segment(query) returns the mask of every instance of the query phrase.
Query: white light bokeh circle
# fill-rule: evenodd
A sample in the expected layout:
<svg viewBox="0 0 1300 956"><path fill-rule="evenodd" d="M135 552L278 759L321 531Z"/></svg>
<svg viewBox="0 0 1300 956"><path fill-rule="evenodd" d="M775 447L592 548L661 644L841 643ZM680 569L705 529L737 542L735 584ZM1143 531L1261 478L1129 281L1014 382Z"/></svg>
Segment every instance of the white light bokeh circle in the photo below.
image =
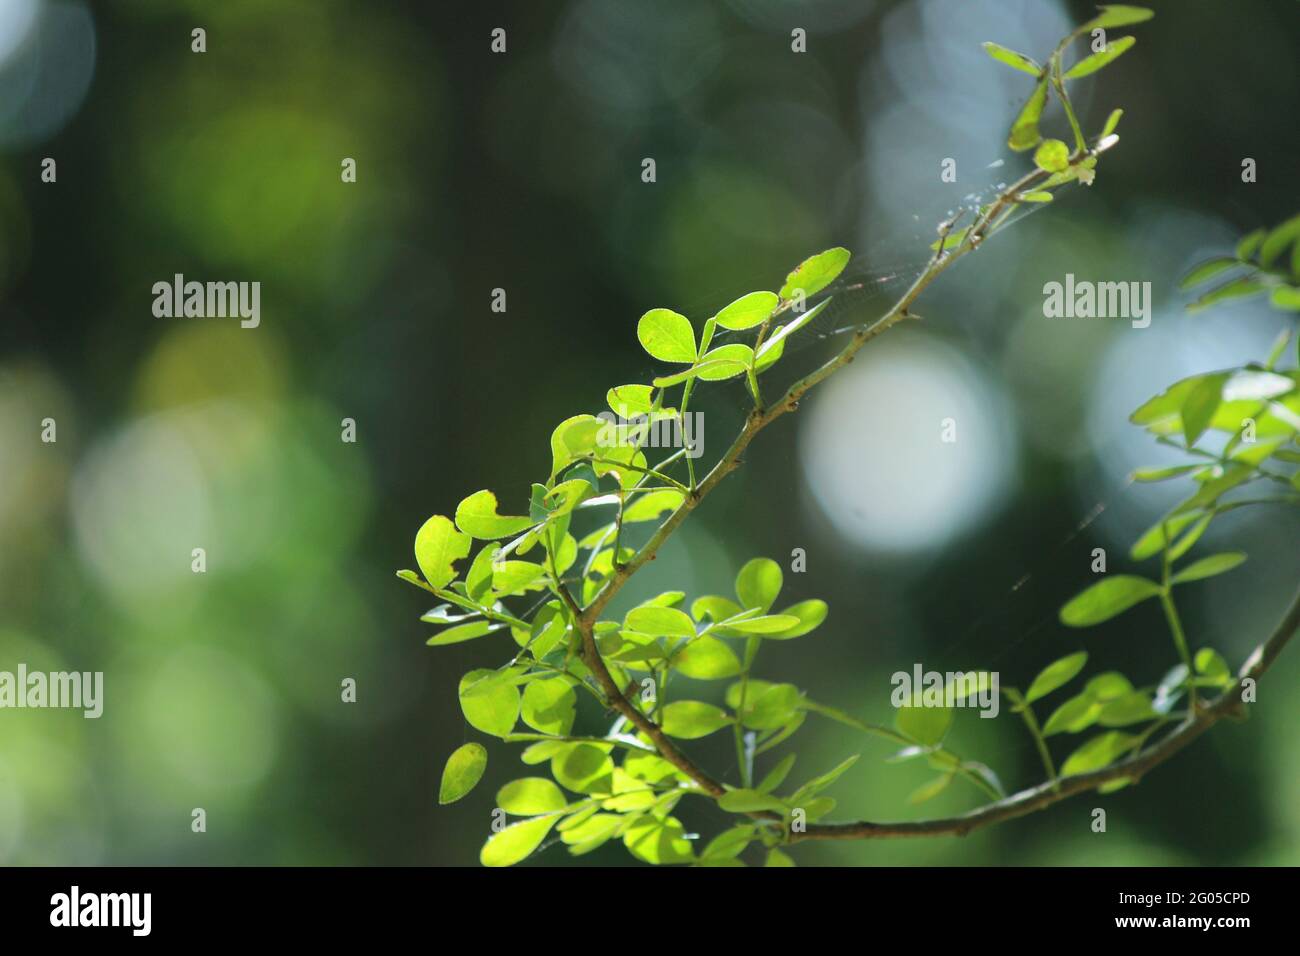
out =
<svg viewBox="0 0 1300 956"><path fill-rule="evenodd" d="M0 69L4 66L16 50L25 43L35 22L38 9L37 0L3 0L0 4Z"/></svg>
<svg viewBox="0 0 1300 956"><path fill-rule="evenodd" d="M800 459L808 495L849 544L867 551L914 552L936 549L977 525L1006 496L1016 473L1015 417L1000 388L956 349L921 332L896 332L874 343L824 385L800 434ZM942 441L943 421L954 419L956 441Z"/></svg>

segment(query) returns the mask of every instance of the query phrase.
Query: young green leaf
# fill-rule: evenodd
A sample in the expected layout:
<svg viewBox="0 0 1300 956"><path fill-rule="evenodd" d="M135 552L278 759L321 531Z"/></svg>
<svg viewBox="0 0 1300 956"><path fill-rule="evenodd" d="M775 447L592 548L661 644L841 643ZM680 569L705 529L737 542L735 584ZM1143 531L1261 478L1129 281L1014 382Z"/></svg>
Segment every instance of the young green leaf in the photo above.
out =
<svg viewBox="0 0 1300 956"><path fill-rule="evenodd" d="M481 490L464 499L457 507L455 518L457 527L466 534L482 540L493 540L517 534L536 524L530 517L500 516L497 512L498 504L495 495L489 490Z"/></svg>
<svg viewBox="0 0 1300 956"><path fill-rule="evenodd" d="M462 798L474 788L482 777L486 767L488 756L486 749L479 743L466 743L453 752L445 764L440 784L439 803L444 805L452 803Z"/></svg>
<svg viewBox="0 0 1300 956"><path fill-rule="evenodd" d="M1171 580L1172 584L1181 584L1199 580L1218 575L1234 569L1246 560L1247 556L1244 552L1224 552L1199 559L1173 576Z"/></svg>
<svg viewBox="0 0 1300 956"><path fill-rule="evenodd" d="M1137 39L1131 36L1125 36L1107 44L1103 51L1089 55L1072 66L1064 75L1064 79L1069 80L1078 79L1091 74L1101 69L1132 47Z"/></svg>
<svg viewBox="0 0 1300 956"><path fill-rule="evenodd" d="M1231 672L1224 658L1212 648L1207 647L1199 649L1194 658L1194 665L1197 673L1217 686L1226 686L1234 681Z"/></svg>
<svg viewBox="0 0 1300 956"><path fill-rule="evenodd" d="M517 816L534 816L558 811L567 807L568 801L558 786L549 779L540 777L529 777L515 780L508 783L499 790L496 799L497 806L509 814Z"/></svg>
<svg viewBox="0 0 1300 956"><path fill-rule="evenodd" d="M779 565L771 559L759 557L750 560L740 570L735 581L736 591L741 606L746 609L756 608L765 613L773 604L783 585L783 574Z"/></svg>
<svg viewBox="0 0 1300 956"><path fill-rule="evenodd" d="M521 703L521 716L524 722L538 731L558 736L565 736L571 731L576 715L576 694L568 679L559 677L547 679L538 679L530 681L524 690Z"/></svg>
<svg viewBox="0 0 1300 956"><path fill-rule="evenodd" d="M751 813L765 811L772 811L780 813L786 813L786 806L782 801L756 789L733 789L720 796L717 801L720 808L729 812L740 813Z"/></svg>
<svg viewBox="0 0 1300 956"><path fill-rule="evenodd" d="M1149 9L1128 5L1100 5L1102 13L1075 30L1076 34L1086 34L1095 29L1109 29L1131 25L1151 19L1155 14Z"/></svg>
<svg viewBox="0 0 1300 956"><path fill-rule="evenodd" d="M1115 108L1109 115L1104 125L1099 138L1104 139L1114 133L1121 119L1124 112L1122 108Z"/></svg>
<svg viewBox="0 0 1300 956"><path fill-rule="evenodd" d="M759 325L770 316L779 303L779 297L772 292L759 291L748 294L734 301L717 313L715 317L719 325L730 330L744 330Z"/></svg>
<svg viewBox="0 0 1300 956"><path fill-rule="evenodd" d="M1203 283L1218 275L1239 265L1239 261L1232 257L1217 257L1206 261L1192 268L1182 279L1179 284L1179 289L1185 291Z"/></svg>
<svg viewBox="0 0 1300 956"><path fill-rule="evenodd" d="M741 663L735 653L728 645L714 637L705 635L691 641L674 659L674 667L683 674L694 679L703 680L711 680L733 677L741 672Z"/></svg>
<svg viewBox="0 0 1300 956"><path fill-rule="evenodd" d="M1143 601L1160 593L1161 587L1149 579L1132 575L1110 575L1095 583L1076 596L1061 609L1060 619L1063 624L1073 627L1086 627L1104 622Z"/></svg>
<svg viewBox="0 0 1300 956"><path fill-rule="evenodd" d="M518 718L520 705L520 695L514 684L503 678L499 672L487 669L478 669L468 673L461 679L459 687L459 699L464 716L471 725L485 733L495 736L502 737L511 732Z"/></svg>
<svg viewBox="0 0 1300 956"><path fill-rule="evenodd" d="M666 362L694 362L697 356L694 332L690 322L685 316L668 309L658 308L646 312L638 322L637 335L645 351L653 357Z"/></svg>
<svg viewBox="0 0 1300 956"><path fill-rule="evenodd" d="M1069 165L1069 148L1063 141L1056 139L1049 139L1042 142L1034 154L1034 161L1037 166L1044 171L1058 173L1067 169Z"/></svg>
<svg viewBox="0 0 1300 956"><path fill-rule="evenodd" d="M1048 80L1044 77L1037 84L1013 124L1008 141L1008 147L1017 152L1022 152L1034 147L1042 140L1039 130L1039 122L1048 96Z"/></svg>
<svg viewBox="0 0 1300 956"><path fill-rule="evenodd" d="M474 639L502 629L503 625L495 624L485 620L479 620L451 627L430 638L426 642L428 646L444 646Z"/></svg>
<svg viewBox="0 0 1300 956"><path fill-rule="evenodd" d="M1085 666L1088 656L1086 652L1081 651L1062 658L1045 667L1034 679L1025 695L1025 703L1029 704L1048 695L1074 678Z"/></svg>
<svg viewBox="0 0 1300 956"><path fill-rule="evenodd" d="M1217 303L1228 300L1249 297L1262 293L1268 288L1256 275L1246 275L1229 281L1206 293L1187 306L1188 311L1197 312Z"/></svg>
<svg viewBox="0 0 1300 956"><path fill-rule="evenodd" d="M417 532L414 549L417 562L425 579L432 587L443 588L455 578L456 572L453 566L455 562L468 556L472 542L470 536L457 530L449 519L440 515L435 515L427 520Z"/></svg>
<svg viewBox="0 0 1300 956"><path fill-rule="evenodd" d="M990 41L982 44L983 48L990 57L1011 67L1036 77L1040 77L1044 69L1035 61L1029 57Z"/></svg>
<svg viewBox="0 0 1300 956"><path fill-rule="evenodd" d="M1086 691L1063 702L1051 715L1043 727L1044 737L1063 732L1077 733L1095 723L1104 705L1096 697Z"/></svg>
<svg viewBox="0 0 1300 956"><path fill-rule="evenodd" d="M674 608L666 607L640 607L629 611L624 620L624 627L628 630L652 636L694 637L696 633L695 626L691 619L686 613Z"/></svg>
<svg viewBox="0 0 1300 956"><path fill-rule="evenodd" d="M729 724L731 720L724 711L713 705L697 701L676 701L665 706L663 711L662 728L667 735L683 739L696 739L710 734Z"/></svg>
<svg viewBox="0 0 1300 956"><path fill-rule="evenodd" d="M1180 412L1183 424L1183 430L1187 447L1192 447L1208 427L1221 403L1223 386L1227 379L1226 374L1218 374L1205 377L1188 396Z"/></svg>
<svg viewBox="0 0 1300 956"><path fill-rule="evenodd" d="M1101 769L1113 762L1140 744L1142 738L1137 735L1128 734L1121 731L1110 731L1092 738L1071 754L1060 769L1063 777L1082 774Z"/></svg>
<svg viewBox="0 0 1300 956"><path fill-rule="evenodd" d="M791 606L779 612L778 617L795 617L799 623L779 631L765 633L764 638L772 640L784 640L803 636L820 626L827 616L828 608L826 602L819 599L810 599Z"/></svg>
<svg viewBox="0 0 1300 956"><path fill-rule="evenodd" d="M850 250L840 247L835 247L810 257L805 260L789 273L780 293L780 298L784 300L793 300L800 291L807 298L826 288L843 271L851 256Z"/></svg>
<svg viewBox="0 0 1300 956"><path fill-rule="evenodd" d="M560 818L557 813L521 821L510 825L491 836L481 850L480 861L484 866L493 867L511 866L523 860L537 848Z"/></svg>
<svg viewBox="0 0 1300 956"><path fill-rule="evenodd" d="M895 716L895 725L898 730L910 738L927 747L939 744L945 737L953 721L954 711L948 707L905 706L897 709Z"/></svg>

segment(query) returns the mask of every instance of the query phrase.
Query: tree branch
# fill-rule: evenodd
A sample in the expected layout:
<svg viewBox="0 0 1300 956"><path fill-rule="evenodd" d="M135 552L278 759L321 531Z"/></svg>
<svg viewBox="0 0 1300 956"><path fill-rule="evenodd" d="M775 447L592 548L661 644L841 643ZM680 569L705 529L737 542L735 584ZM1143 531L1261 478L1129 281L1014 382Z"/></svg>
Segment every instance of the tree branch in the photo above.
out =
<svg viewBox="0 0 1300 956"><path fill-rule="evenodd" d="M809 825L804 833L790 833L790 843L805 840L898 838L946 835L964 836L974 830L1031 813L1111 781L1126 779L1136 783L1148 772L1166 761L1224 718L1244 714L1241 692L1244 680L1256 680L1269 668L1281 651L1300 629L1300 595L1298 591L1270 637L1255 650L1241 667L1236 684L1214 701L1199 708L1170 734L1151 747L1115 764L1090 773L1062 778L1055 783L1050 781L956 817L893 823L853 822Z"/></svg>

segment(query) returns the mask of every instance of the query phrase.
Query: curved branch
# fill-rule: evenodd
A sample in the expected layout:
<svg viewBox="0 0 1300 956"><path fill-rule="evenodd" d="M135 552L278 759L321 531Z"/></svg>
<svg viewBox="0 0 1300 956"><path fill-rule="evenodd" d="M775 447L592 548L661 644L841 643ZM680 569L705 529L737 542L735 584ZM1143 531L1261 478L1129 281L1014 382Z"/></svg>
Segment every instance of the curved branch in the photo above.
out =
<svg viewBox="0 0 1300 956"><path fill-rule="evenodd" d="M809 825L804 833L790 833L790 842L814 839L863 839L916 837L946 835L963 836L979 828L1028 814L1109 782L1127 779L1136 784L1148 772L1169 759L1225 717L1240 716L1244 713L1241 692L1243 681L1256 679L1268 669L1288 642L1300 631L1300 595L1298 591L1271 636L1255 650L1241 667L1236 684L1211 703L1204 705L1157 744L1122 761L1094 772L1063 778L1055 783L1048 782L956 817L893 823L853 822Z"/></svg>

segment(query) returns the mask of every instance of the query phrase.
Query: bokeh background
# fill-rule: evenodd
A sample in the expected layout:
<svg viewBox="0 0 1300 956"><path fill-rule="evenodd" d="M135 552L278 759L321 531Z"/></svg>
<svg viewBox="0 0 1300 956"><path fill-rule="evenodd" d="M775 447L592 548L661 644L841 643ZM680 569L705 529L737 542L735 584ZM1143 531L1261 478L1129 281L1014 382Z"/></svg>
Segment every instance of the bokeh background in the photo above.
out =
<svg viewBox="0 0 1300 956"><path fill-rule="evenodd" d="M105 716L91 721L69 711L0 711L0 863L472 864L488 831L494 789L524 772L516 748L491 742L488 776L471 798L439 809L436 784L446 755L470 738L454 693L460 675L509 653L494 639L429 650L425 596L397 580L420 522L485 486L516 507L549 464L548 434L565 416L599 409L606 387L653 374L633 332L646 308L671 306L698 320L747 290L773 287L806 254L840 243L855 250L854 268L890 287L918 267L942 215L1018 174L1024 159L1005 152L1005 130L1032 81L988 59L978 44L991 39L1040 58L1090 7L1051 0L700 0L447 3L316 0L0 0L0 666L105 671ZM744 559L806 549L808 572L787 575L787 595L828 599L832 616L816 635L765 650L758 669L864 718L887 721L891 672L995 667L1014 682L1073 649L1153 684L1175 657L1153 602L1100 629L1072 633L1055 622L1056 608L1088 581L1092 547L1106 547L1116 569L1133 537L1174 500L1176 488L1127 485L1131 468L1168 460L1125 416L1180 375L1262 358L1285 320L1256 300L1188 318L1175 281L1193 261L1295 211L1300 13L1294 2L1158 2L1133 51L1077 90L1089 130L1122 104L1121 138L1087 194L1077 189L971 256L920 301L924 321L890 333L762 440L626 597L665 587L724 593ZM799 846L801 864L1300 864L1300 654L1291 650L1268 676L1249 723L1221 727L1129 791L1076 801L964 839ZM1183 591L1191 642L1220 648L1234 667L1277 618L1297 580L1298 516L1245 509L1218 521L1200 548L1249 550L1245 568ZM884 764L888 745L813 721L795 738L804 777L859 751L865 758L834 788L842 817L889 819L961 811L978 798L956 786L923 809L905 805L925 770ZM1152 282L1155 321L1143 331L1119 321L1044 319L1041 286L1065 276ZM262 282L262 323L153 317L151 285L173 276ZM1014 720L959 715L952 743L1018 787L1037 781L1036 754ZM706 459L722 450L742 413L743 395L720 388L706 410ZM732 746L720 736L689 749L734 780ZM709 837L722 819L687 809L687 825ZM946 415L960 422L956 446L931 438ZM1109 809L1108 834L1089 831L1093 805ZM586 862L631 862L616 844ZM507 29L507 53L489 52L492 28ZM807 30L808 53L791 53L791 28ZM811 368L828 342L786 360ZM44 157L57 159L57 184L39 181ZM207 573L190 572L193 547L207 549ZM207 53L190 52L192 28L207 30ZM193 807L207 810L207 833L190 832ZM57 420L57 443L39 441L43 418ZM339 440L343 417L356 419L356 444ZM1244 157L1258 161L1258 182L1240 181ZM340 182L344 157L357 160L357 183ZM957 160L957 183L939 181L944 158ZM340 702L345 677L358 681L357 703ZM507 290L507 312L490 311L492 289ZM656 159L657 182L640 181L644 157ZM535 862L569 863L559 846Z"/></svg>

